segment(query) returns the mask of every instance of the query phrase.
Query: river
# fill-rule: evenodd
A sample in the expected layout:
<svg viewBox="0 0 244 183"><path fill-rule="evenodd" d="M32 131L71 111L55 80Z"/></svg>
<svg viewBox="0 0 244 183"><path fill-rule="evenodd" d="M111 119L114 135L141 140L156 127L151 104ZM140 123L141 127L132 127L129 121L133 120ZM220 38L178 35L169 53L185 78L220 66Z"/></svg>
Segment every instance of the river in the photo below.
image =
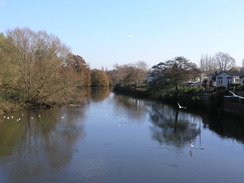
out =
<svg viewBox="0 0 244 183"><path fill-rule="evenodd" d="M67 106L60 108L25 110L1 116L0 129L0 182L13 183L184 183L188 182L203 183L243 183L244 179L244 124L238 121L219 118L205 114L196 114L186 109L178 109L177 105L173 106L152 101L133 98L112 93L108 90L102 91L94 90L89 97L82 101L80 105Z"/></svg>

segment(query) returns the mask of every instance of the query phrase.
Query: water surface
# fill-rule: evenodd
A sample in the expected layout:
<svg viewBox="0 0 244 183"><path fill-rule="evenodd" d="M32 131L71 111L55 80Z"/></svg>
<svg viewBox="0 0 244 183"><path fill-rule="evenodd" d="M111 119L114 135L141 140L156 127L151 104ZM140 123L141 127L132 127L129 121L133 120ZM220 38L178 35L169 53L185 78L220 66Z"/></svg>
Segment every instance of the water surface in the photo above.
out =
<svg viewBox="0 0 244 183"><path fill-rule="evenodd" d="M90 97L77 106L67 106L60 109L36 110L27 110L3 116L0 125L0 182L19 183L52 183L56 182L63 183L93 183L133 183L137 182L144 183L166 183L193 182L204 183L208 182L235 183L242 183L244 179L244 128L243 123L232 120L220 119L206 114L202 115L192 113L186 109L180 110L173 106L158 103L151 101L136 99L111 93L107 91L96 90L91 93Z"/></svg>

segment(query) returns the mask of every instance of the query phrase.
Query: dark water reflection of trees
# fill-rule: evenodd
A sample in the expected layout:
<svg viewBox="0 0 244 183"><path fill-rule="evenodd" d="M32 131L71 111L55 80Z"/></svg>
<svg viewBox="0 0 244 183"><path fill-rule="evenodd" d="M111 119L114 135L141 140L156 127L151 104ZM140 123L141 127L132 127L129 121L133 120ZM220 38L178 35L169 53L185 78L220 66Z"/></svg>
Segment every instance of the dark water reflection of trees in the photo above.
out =
<svg viewBox="0 0 244 183"><path fill-rule="evenodd" d="M152 134L153 139L157 140L159 143L164 144L168 144L173 145L180 148L185 146L187 144L188 146L190 141L195 139L201 132L201 118L200 116L192 115L183 111L184 110L175 109L171 106L167 105L152 103L148 106L150 106L149 111L150 118L153 124L151 128Z"/></svg>
<svg viewBox="0 0 244 183"><path fill-rule="evenodd" d="M108 97L111 92L111 89L108 87L95 87L91 89L90 90L91 96L91 100L94 102L98 102L102 101Z"/></svg>
<svg viewBox="0 0 244 183"><path fill-rule="evenodd" d="M78 122L85 117L82 109L74 107L65 107L61 109L35 110L28 110L17 113L15 113L14 118L6 123L1 123L0 134L0 147L5 147L0 149L0 157L5 157L6 159L6 166L12 171L5 171L11 179L15 179L36 176L51 168L56 170L64 166L70 161L75 150L73 145L78 138L82 138L86 135L83 129L83 124ZM4 163L0 165L5 167ZM20 117L22 119L17 122ZM7 157L12 157L9 160Z"/></svg>
<svg viewBox="0 0 244 183"><path fill-rule="evenodd" d="M71 106L60 109L36 110L28 110L15 113L13 117L8 122L0 123L0 156L1 160L0 169L1 169L0 176L3 174L14 180L22 179L26 177L34 177L40 175L47 170L58 170L68 164L71 160L75 151L75 142L79 139L83 139L86 135L82 120L87 117L85 115L86 108L90 101L97 102L105 100L110 95L110 90L105 88L101 90L93 90L88 96L85 103L80 106ZM222 138L229 138L237 140L244 144L244 124L242 120L238 122L234 119L222 118L217 118L213 116L205 114L195 114L191 113L187 110L179 110L169 105L161 104L151 101L137 99L126 96L113 94L109 99L107 105L111 103L115 111L124 111L127 116L135 122L145 122L148 116L152 123L150 127L152 138L162 144L166 144L173 145L178 148L182 148L189 144L190 140L196 139L201 133L201 128L207 128L217 133ZM17 122L20 117L22 119Z"/></svg>
<svg viewBox="0 0 244 183"><path fill-rule="evenodd" d="M203 114L203 126L204 128L208 128L213 131L217 133L221 138L230 138L234 140L236 140L242 143L244 143L244 121L242 120L229 117L225 116L219 117L220 116L209 115Z"/></svg>
<svg viewBox="0 0 244 183"><path fill-rule="evenodd" d="M133 118L135 122L137 122L141 123L145 122L145 117L147 114L147 101L122 95L114 95L113 100L114 106L116 109L116 111L121 111L121 110L125 111L125 112L132 120Z"/></svg>
<svg viewBox="0 0 244 183"><path fill-rule="evenodd" d="M210 114L206 112L204 113L193 113L187 109L188 110L183 109L181 110L170 105L162 104L151 101L143 100L126 96L120 95L114 95L113 99L114 105L117 111L124 110L128 116L136 121L143 122L147 114L149 114L150 119L153 125L151 127L152 134L152 138L162 144L169 144L181 148L187 145L189 145L190 141L195 139L201 135L201 128L207 128L213 131L218 134L222 138L229 138L237 140L244 143L244 123L240 121L230 118L222 117L218 117Z"/></svg>

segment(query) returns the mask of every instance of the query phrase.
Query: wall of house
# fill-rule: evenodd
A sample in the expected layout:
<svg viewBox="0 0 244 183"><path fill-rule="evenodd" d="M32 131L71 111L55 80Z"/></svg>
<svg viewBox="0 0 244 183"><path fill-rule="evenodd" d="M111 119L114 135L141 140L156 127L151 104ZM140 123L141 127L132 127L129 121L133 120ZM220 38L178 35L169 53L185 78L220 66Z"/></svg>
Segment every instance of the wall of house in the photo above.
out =
<svg viewBox="0 0 244 183"><path fill-rule="evenodd" d="M218 74L216 78L216 86L223 86L227 87L228 85L228 79L226 78L231 77L232 77L232 76L224 72L219 74ZM219 82L219 78L222 78L222 84L220 83Z"/></svg>
<svg viewBox="0 0 244 183"><path fill-rule="evenodd" d="M240 82L243 86L244 82L244 78L243 76L240 80Z"/></svg>

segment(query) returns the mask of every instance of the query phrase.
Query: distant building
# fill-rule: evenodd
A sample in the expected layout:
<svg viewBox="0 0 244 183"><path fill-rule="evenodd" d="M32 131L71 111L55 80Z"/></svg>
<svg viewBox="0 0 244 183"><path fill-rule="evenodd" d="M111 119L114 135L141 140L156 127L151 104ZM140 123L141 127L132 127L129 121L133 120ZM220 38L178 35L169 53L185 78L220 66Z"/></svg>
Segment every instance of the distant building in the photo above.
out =
<svg viewBox="0 0 244 183"><path fill-rule="evenodd" d="M244 75L240 76L240 84L243 85L244 85Z"/></svg>
<svg viewBox="0 0 244 183"><path fill-rule="evenodd" d="M147 76L147 80L146 78L148 84L149 83L156 81L160 76L161 78L162 74L162 73L158 71L154 70L154 71L149 72Z"/></svg>
<svg viewBox="0 0 244 183"><path fill-rule="evenodd" d="M244 75L244 71L223 71L219 73L216 76L216 86L223 86L227 88L230 84L244 84L244 77L243 79Z"/></svg>
<svg viewBox="0 0 244 183"><path fill-rule="evenodd" d="M203 82L206 81L208 82L205 84L210 85L210 82L212 86L215 86L215 81L213 79L215 75L215 73L210 72L212 73L206 72L202 72L199 77L198 76L195 80L195 85L198 86L202 86Z"/></svg>

